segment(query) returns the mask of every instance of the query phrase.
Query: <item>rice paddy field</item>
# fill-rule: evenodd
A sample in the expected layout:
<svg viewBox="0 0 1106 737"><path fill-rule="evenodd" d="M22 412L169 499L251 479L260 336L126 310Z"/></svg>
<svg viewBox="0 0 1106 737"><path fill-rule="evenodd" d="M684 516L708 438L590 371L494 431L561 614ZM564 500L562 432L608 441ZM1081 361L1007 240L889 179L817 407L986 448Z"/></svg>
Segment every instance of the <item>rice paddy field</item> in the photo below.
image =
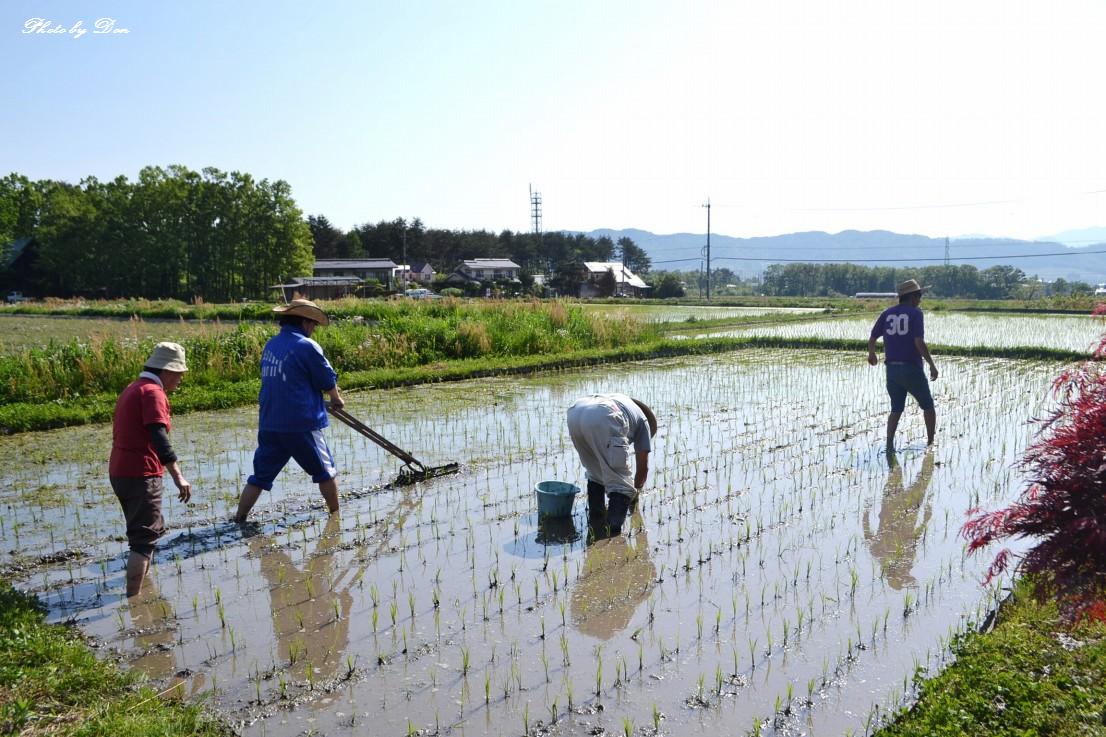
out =
<svg viewBox="0 0 1106 737"><path fill-rule="evenodd" d="M767 316L776 315L782 316L815 315L827 312L826 308L794 307L759 307L671 305L623 304L592 304L586 303L581 306L586 310L613 315L618 314L625 315L649 322L681 322Z"/></svg>
<svg viewBox="0 0 1106 737"><path fill-rule="evenodd" d="M236 328L236 323L219 321L124 318L90 318L61 316L0 314L0 352L12 352L27 348L46 346L51 342L68 343L74 340L85 343L109 338L118 341L139 342L146 339L179 341L187 337L212 335Z"/></svg>
<svg viewBox="0 0 1106 737"><path fill-rule="evenodd" d="M1058 315L982 315L963 313L925 312L926 341L931 345L974 347L1011 348L1029 346L1089 353L1102 334L1104 323L1101 317ZM783 337L808 337L867 340L875 315L862 317L814 321L782 325L742 328L714 331L695 337L749 335Z"/></svg>
<svg viewBox="0 0 1106 737"><path fill-rule="evenodd" d="M864 735L911 698L916 678L942 667L952 635L980 622L1002 591L980 585L987 556L967 558L957 533L968 508L1003 505L1022 488L1014 465L1045 409L1056 363L940 357L941 377L934 385L940 427L937 446L926 450L920 412L911 407L902 421L898 454L884 451L884 374L851 352L752 349L704 357L647 361L583 370L350 394L346 409L431 465L461 461L461 473L405 487L390 486L400 463L340 424L326 431L342 471L343 509L328 518L311 480L291 465L245 527L227 522L251 463L256 425L255 409L184 415L174 420L173 439L193 488L192 506L166 500L167 534L143 594L128 602L123 595L123 521L105 475L111 428L94 426L0 438L0 563L19 585L44 599L53 621L73 621L101 647L181 698L203 698L249 735L634 735L706 733L784 735ZM538 520L532 487L543 479L585 482L564 426L564 411L576 397L598 391L623 391L651 403L660 421L649 484L627 535L595 542L586 534L586 500L578 497L572 518ZM941 318L931 318L928 338L938 344Z"/></svg>

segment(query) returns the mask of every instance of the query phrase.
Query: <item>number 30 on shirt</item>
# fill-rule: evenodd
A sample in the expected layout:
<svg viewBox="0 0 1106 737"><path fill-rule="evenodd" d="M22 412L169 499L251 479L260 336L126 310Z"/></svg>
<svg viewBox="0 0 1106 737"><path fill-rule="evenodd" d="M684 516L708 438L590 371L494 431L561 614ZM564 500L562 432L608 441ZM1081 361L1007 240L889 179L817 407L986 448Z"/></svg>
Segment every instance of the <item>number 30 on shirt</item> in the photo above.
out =
<svg viewBox="0 0 1106 737"><path fill-rule="evenodd" d="M905 314L887 315L885 320L886 324L885 331L886 335L907 335L909 331L909 315Z"/></svg>

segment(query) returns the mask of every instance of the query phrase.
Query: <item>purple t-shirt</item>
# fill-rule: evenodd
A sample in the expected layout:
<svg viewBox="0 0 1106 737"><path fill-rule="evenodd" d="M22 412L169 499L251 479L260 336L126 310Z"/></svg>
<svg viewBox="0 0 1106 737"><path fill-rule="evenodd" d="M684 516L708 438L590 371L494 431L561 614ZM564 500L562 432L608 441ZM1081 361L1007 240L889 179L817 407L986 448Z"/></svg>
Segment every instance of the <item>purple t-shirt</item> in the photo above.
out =
<svg viewBox="0 0 1106 737"><path fill-rule="evenodd" d="M908 363L923 366L923 360L915 344L915 338L924 338L924 325L923 314L918 307L907 304L899 304L884 311L877 320L871 332L871 338L884 337L885 359L887 363Z"/></svg>

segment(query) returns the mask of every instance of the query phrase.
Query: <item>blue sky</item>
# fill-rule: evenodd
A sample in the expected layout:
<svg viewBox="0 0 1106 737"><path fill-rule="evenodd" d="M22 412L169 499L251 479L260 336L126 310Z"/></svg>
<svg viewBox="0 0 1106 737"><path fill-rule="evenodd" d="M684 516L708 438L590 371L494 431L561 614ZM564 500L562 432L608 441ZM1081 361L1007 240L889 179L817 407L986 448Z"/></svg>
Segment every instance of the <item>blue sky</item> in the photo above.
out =
<svg viewBox="0 0 1106 737"><path fill-rule="evenodd" d="M252 2L153 2L9 0L0 6L0 65L0 93L8 104L0 126L0 168L36 178L133 177L143 165L211 166L289 182L304 213L326 215L339 226L418 215L431 227L528 229L528 185L543 192L546 230L636 227L661 233L705 230L703 200L712 197L714 231L741 236L819 229L880 228L933 235L976 233L1026 238L1106 223L1106 145L1102 145L1101 36L1106 29L1106 4L1098 2L788 2ZM66 30L81 22L86 35L25 33L34 17ZM127 34L92 34L98 18L112 18Z"/></svg>

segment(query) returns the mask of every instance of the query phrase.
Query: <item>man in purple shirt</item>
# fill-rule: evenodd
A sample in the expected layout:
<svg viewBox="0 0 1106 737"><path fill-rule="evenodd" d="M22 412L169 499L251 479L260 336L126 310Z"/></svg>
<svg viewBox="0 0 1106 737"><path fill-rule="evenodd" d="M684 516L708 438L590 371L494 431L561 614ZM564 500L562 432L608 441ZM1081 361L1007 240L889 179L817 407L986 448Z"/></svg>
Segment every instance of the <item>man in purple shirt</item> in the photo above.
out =
<svg viewBox="0 0 1106 737"><path fill-rule="evenodd" d="M935 436L936 418L934 403L923 368L923 360L928 364L930 380L937 380L938 372L924 339L924 317L918 306L924 290L915 279L909 279L898 286L899 304L884 311L873 326L868 343L868 363L873 366L878 364L876 349L878 338L884 338L887 390L891 400L891 410L887 422L887 448L893 449L896 430L903 411L908 393L914 397L923 411L927 434L927 444L932 445Z"/></svg>

